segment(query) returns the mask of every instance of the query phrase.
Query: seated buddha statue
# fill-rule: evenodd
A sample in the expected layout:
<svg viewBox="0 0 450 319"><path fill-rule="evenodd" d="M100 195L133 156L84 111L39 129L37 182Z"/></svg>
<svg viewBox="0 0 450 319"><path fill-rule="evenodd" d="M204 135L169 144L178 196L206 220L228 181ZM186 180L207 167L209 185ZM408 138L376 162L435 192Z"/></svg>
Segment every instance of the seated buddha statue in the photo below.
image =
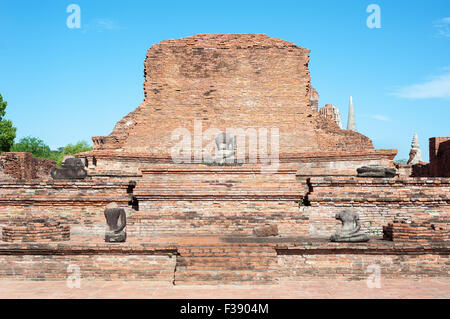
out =
<svg viewBox="0 0 450 319"><path fill-rule="evenodd" d="M342 228L335 233L335 234L331 236L330 240L333 242L365 242L370 240L368 235L360 232L361 227L360 224L359 215L351 210L345 210L335 215L335 219L342 221Z"/></svg>
<svg viewBox="0 0 450 319"><path fill-rule="evenodd" d="M126 213L124 208L119 208L116 203L111 203L106 206L104 213L106 220L108 228L105 233L105 242L126 242L126 233L125 229L126 225Z"/></svg>

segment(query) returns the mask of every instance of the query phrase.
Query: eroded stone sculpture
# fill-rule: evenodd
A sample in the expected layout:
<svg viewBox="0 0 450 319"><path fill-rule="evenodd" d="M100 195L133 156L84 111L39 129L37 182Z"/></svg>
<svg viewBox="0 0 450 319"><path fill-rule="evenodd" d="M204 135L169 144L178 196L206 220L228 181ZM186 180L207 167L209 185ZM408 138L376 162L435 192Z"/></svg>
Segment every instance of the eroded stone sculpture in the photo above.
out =
<svg viewBox="0 0 450 319"><path fill-rule="evenodd" d="M360 222L358 213L353 212L350 210L345 210L335 215L335 219L342 221L342 228L335 233L335 234L331 236L330 240L333 242L365 242L370 240L368 235L360 232L361 227L360 226Z"/></svg>
<svg viewBox="0 0 450 319"><path fill-rule="evenodd" d="M119 208L116 203L111 203L106 206L104 213L108 227L105 233L105 242L126 242L126 213L124 208Z"/></svg>
<svg viewBox="0 0 450 319"><path fill-rule="evenodd" d="M363 166L357 169L357 176L360 177L373 177L388 178L395 177L396 175L396 171L394 168L390 168L380 165L369 165L367 166Z"/></svg>
<svg viewBox="0 0 450 319"><path fill-rule="evenodd" d="M87 175L87 171L85 170L85 166L82 160L78 158L72 157L67 157L63 162L60 168L55 167L51 169L50 173L53 179L84 179Z"/></svg>
<svg viewBox="0 0 450 319"><path fill-rule="evenodd" d="M236 152L236 136L231 134L221 132L216 136L215 141L217 147L216 156L212 157L205 160L205 163L209 165L235 165L236 163L235 150Z"/></svg>

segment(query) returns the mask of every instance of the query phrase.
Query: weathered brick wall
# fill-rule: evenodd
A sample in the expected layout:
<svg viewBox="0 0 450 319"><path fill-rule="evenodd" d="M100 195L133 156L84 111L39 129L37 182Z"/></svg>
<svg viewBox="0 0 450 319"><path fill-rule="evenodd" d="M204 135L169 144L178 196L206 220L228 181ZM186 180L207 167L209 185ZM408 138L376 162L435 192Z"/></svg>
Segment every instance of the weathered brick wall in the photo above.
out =
<svg viewBox="0 0 450 319"><path fill-rule="evenodd" d="M156 165L151 167L142 168L143 178L138 183L133 193L139 202L139 211L135 212L129 219L129 231L142 235L160 233L233 234L242 234L251 235L253 228L268 223L277 224L281 235L293 235L307 231L307 219L298 209L298 203L306 192L306 184L297 183L295 176L296 171L295 167L280 167L275 174L261 174L261 166L253 166L213 167L197 165L165 166Z"/></svg>
<svg viewBox="0 0 450 319"><path fill-rule="evenodd" d="M278 255L279 275L280 280L307 280L312 277L332 278L337 277L352 279L366 279L375 272L373 267L378 268L381 280L385 278L448 276L449 268L449 249L447 244L443 242L394 242L374 239L365 243L333 243L326 241L306 240L300 242L275 245Z"/></svg>
<svg viewBox="0 0 450 319"><path fill-rule="evenodd" d="M430 163L429 172L430 176L441 176L450 177L450 137L434 137L429 139L429 145Z"/></svg>
<svg viewBox="0 0 450 319"><path fill-rule="evenodd" d="M49 177L51 168L56 167L56 163L57 162L45 159L33 157L31 153L21 152L5 152L0 155L0 176L4 179L22 179L27 180L44 178Z"/></svg>
<svg viewBox="0 0 450 319"><path fill-rule="evenodd" d="M219 234L252 235L253 228L268 224L277 224L281 236L295 236L308 234L308 217L299 211L298 204L294 202L263 200L244 201L232 200L225 201L213 200L188 200L139 201L139 211L134 213L128 220L127 232L140 238L144 238L151 235L164 234L174 234L182 236L186 234L209 235Z"/></svg>
<svg viewBox="0 0 450 319"><path fill-rule="evenodd" d="M178 128L185 128L193 134L194 120L201 120L203 129L216 128L224 131L228 128L279 128L280 138L280 152L294 153L324 150L350 150L373 149L371 140L356 132L342 130L332 121L324 118L310 107L309 95L312 89L308 67L309 59L309 50L283 40L270 38L262 34L209 34L194 36L177 40L169 40L153 45L148 51L145 63L145 100L137 109L118 122L112 133L107 137L93 137L95 150L106 149L130 152L144 152L152 154L169 154L171 147L178 142L171 139L171 132Z"/></svg>
<svg viewBox="0 0 450 319"><path fill-rule="evenodd" d="M277 174L261 174L259 166L225 167L216 168L196 165L169 166L155 165L144 169L144 178L137 182L136 188L130 186L128 182L82 181L3 181L0 185L0 226L12 219L30 217L36 218L49 217L72 226L72 234L103 234L105 228L104 207L112 201L124 207L130 207L131 195L135 197L134 205L138 211L129 210L128 231L138 237L161 233L184 234L188 233L207 234L227 233L231 234L252 235L253 228L266 224L277 224L282 236L305 236L320 237L333 235L340 223L333 216L347 207L359 213L363 230L368 231L373 235L381 235L382 227L396 219L415 222L440 217L448 220L450 212L449 179L444 178L376 179L350 178L311 178L309 185L304 178L295 177L296 168L280 168ZM299 203L307 195L310 206L304 206L307 202Z"/></svg>
<svg viewBox="0 0 450 319"><path fill-rule="evenodd" d="M331 177L329 178L313 178L309 179L310 192L307 197L311 205L303 208L304 212L309 218L310 236L330 236L339 228L340 222L334 220L335 214L347 208L351 209L360 215L362 229L373 235L382 235L382 227L395 220L416 221L414 222L425 221L438 217L450 221L450 178L415 178L399 179L353 178Z"/></svg>
<svg viewBox="0 0 450 319"><path fill-rule="evenodd" d="M379 178L336 177L322 178L317 177L309 179L309 184L313 191L307 196L312 206L351 206L386 207L424 206L433 207L450 204L450 178L408 178L404 179L396 178L389 179Z"/></svg>
<svg viewBox="0 0 450 319"><path fill-rule="evenodd" d="M374 150L346 151L326 151L311 153L305 153L295 156L285 156L280 160L283 162L290 163L298 167L297 175L302 177L323 176L357 176L357 168L367 165L380 165L390 167L394 167L393 159L397 153L397 149L376 149Z"/></svg>
<svg viewBox="0 0 450 319"><path fill-rule="evenodd" d="M348 207L336 206L304 207L304 213L309 219L309 235L313 237L324 237L328 238L341 228L341 222L336 220L334 216L345 209L349 208L353 211L359 213L362 231L366 232L372 236L381 236L383 227L397 219L408 221L417 221L430 219L436 216L440 216L444 218L450 219L450 205L434 207L419 206L415 207L379 207L357 206Z"/></svg>
<svg viewBox="0 0 450 319"><path fill-rule="evenodd" d="M168 254L175 249L153 247L125 246L117 247L111 244L98 244L94 245L87 243L77 246L70 243L54 245L50 244L44 245L36 243L32 244L0 244L0 278L18 280L43 280L48 281L59 280L68 281L79 274L82 286L84 280L143 280L163 282L168 284L173 282L176 258Z"/></svg>
<svg viewBox="0 0 450 319"><path fill-rule="evenodd" d="M54 221L47 218L33 219L27 219L15 219L2 227L2 240L8 242L42 242L65 241L70 239L70 225L61 225L60 222Z"/></svg>
<svg viewBox="0 0 450 319"><path fill-rule="evenodd" d="M261 284L287 280L306 280L316 277L332 279L338 277L349 279L366 279L373 271L368 267L379 266L381 278L448 276L448 246L436 245L427 248L414 243L397 243L379 240L360 244L350 243L332 243L305 239L283 243L279 240L270 242L243 242L228 243L208 240L208 238L198 238L193 242L180 242L164 245L152 242L107 244L87 242L81 243L39 243L23 244L0 243L0 278L19 280L68 280L77 275L78 268L82 286L84 280L146 280L180 284L215 284L234 283Z"/></svg>
<svg viewBox="0 0 450 319"><path fill-rule="evenodd" d="M431 176L430 171L430 164L425 162L423 162L411 166L411 177L426 177Z"/></svg>
<svg viewBox="0 0 450 319"><path fill-rule="evenodd" d="M24 181L16 180L0 181L0 225L4 225L10 221L19 218L50 218L72 226L72 233L87 232L104 232L105 225L105 219L103 212L106 205L111 202L116 202L121 206L127 207L130 199L128 183L121 183L94 181L44 180Z"/></svg>
<svg viewBox="0 0 450 319"><path fill-rule="evenodd" d="M405 221L395 221L383 227L383 239L394 241L412 241L426 246L435 242L449 242L450 234L448 220L437 218L433 218L427 221L406 223Z"/></svg>
<svg viewBox="0 0 450 319"><path fill-rule="evenodd" d="M380 268L381 283L384 278L402 278L409 277L411 278L448 276L448 265L449 261L448 253L443 255L430 253L422 255L383 255L349 254L343 253L341 254L290 255L283 255L278 257L278 262L280 265L280 280L287 280L291 281L300 280L309 280L313 277L330 278L344 278L356 280L367 280L374 272L373 265Z"/></svg>
<svg viewBox="0 0 450 319"><path fill-rule="evenodd" d="M308 152L293 154L284 153L279 156L279 162L286 165L293 165L297 167L297 175L305 177L318 176L356 176L358 168L365 165L376 164L394 168L393 159L397 153L397 149L372 149L370 150L348 151L328 151ZM151 155L144 153L132 153L122 152L112 153L109 151L94 151L77 156L87 159L88 165L87 169L90 177L96 179L117 181L120 180L124 181L139 180L142 176L139 168L148 166L173 164L173 160L170 155L161 154L157 156ZM247 156L245 163L249 162ZM192 161L194 164L194 157Z"/></svg>
<svg viewBox="0 0 450 319"><path fill-rule="evenodd" d="M178 285L211 284L266 284L275 283L278 279L278 273L277 254L272 245L265 245L248 243L220 244L208 243L210 244L184 245L177 245L177 257L176 270L174 278L174 283Z"/></svg>

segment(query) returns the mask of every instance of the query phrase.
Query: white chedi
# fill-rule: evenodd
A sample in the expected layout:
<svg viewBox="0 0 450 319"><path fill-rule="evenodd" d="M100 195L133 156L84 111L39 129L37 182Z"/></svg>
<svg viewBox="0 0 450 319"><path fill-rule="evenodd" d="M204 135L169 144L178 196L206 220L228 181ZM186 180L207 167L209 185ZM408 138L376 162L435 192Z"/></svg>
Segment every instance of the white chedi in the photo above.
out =
<svg viewBox="0 0 450 319"><path fill-rule="evenodd" d="M418 137L417 133L415 134L414 134L411 145L411 150L409 154L409 159L407 163L407 164L412 165L418 164L418 163L422 161L421 154L420 145L419 147Z"/></svg>

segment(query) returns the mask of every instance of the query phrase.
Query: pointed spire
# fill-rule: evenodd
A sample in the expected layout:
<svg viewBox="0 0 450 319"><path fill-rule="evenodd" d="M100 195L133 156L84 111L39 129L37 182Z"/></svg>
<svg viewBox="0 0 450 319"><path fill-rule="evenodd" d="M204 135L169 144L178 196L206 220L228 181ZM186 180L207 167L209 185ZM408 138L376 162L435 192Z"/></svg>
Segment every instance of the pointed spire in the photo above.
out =
<svg viewBox="0 0 450 319"><path fill-rule="evenodd" d="M410 153L409 156L410 156L408 162L406 163L412 165L420 163L422 160L421 155L421 151L419 146L418 137L417 133L415 133L412 140Z"/></svg>
<svg viewBox="0 0 450 319"><path fill-rule="evenodd" d="M356 127L354 117L354 109L353 105L352 96L350 96L349 106L348 119L347 126L347 130L356 131Z"/></svg>
<svg viewBox="0 0 450 319"><path fill-rule="evenodd" d="M416 149L414 148L419 148L418 136L416 132L413 137L412 143L411 144L411 148Z"/></svg>

